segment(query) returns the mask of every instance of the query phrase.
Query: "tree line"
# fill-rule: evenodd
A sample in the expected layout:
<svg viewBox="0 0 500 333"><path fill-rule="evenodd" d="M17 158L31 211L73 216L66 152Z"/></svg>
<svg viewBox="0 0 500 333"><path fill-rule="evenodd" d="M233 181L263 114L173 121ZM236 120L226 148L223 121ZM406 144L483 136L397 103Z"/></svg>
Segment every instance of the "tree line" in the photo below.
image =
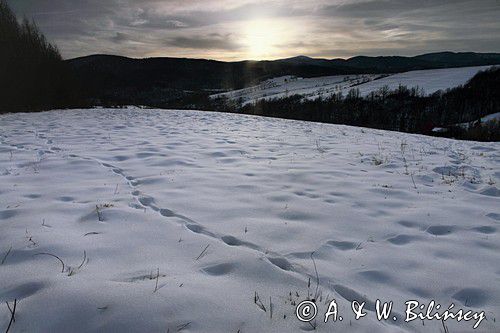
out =
<svg viewBox="0 0 500 333"><path fill-rule="evenodd" d="M63 61L57 47L49 43L34 22L25 18L22 22L18 22L17 18L4 0L0 0L0 112L34 111L67 107L77 104L77 96L76 81L72 76L71 72Z"/></svg>

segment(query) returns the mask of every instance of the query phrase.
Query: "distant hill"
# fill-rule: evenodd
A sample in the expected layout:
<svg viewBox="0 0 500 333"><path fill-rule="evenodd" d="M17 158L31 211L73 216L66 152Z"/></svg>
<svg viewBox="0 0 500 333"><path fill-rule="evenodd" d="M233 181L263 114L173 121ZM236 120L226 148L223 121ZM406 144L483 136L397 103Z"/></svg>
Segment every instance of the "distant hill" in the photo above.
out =
<svg viewBox="0 0 500 333"><path fill-rule="evenodd" d="M387 56L383 57L372 57L360 56L348 59L316 59L303 56L272 61L253 61L225 62L201 59L171 58L157 58L137 59L108 55L94 55L65 61L74 69L81 81L82 90L88 98L99 103L162 105L166 105L171 101L182 99L194 92L238 89L256 84L267 79L287 75L293 75L303 77L312 77L347 74L380 73L393 73L413 70L500 64L500 54L464 53L443 52L422 55L414 57Z"/></svg>
<svg viewBox="0 0 500 333"><path fill-rule="evenodd" d="M280 60L278 61L296 65L304 64L324 67L345 67L355 71L362 70L364 74L373 72L380 73L386 73L403 72L412 70L475 66L492 65L500 64L500 54L496 53L477 53L469 52L465 53L443 52L420 55L413 57L391 56L381 56L377 57L359 56L348 59L335 59L331 60L323 59L316 59L303 56Z"/></svg>

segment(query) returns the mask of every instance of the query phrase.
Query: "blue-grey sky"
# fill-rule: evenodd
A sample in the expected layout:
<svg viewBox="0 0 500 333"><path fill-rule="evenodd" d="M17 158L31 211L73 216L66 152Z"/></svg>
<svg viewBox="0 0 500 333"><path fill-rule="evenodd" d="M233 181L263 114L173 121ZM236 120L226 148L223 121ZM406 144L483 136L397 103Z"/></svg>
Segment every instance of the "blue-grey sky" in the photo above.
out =
<svg viewBox="0 0 500 333"><path fill-rule="evenodd" d="M207 58L225 60L258 59L273 59L303 55L326 58L343 58L359 55L411 55L439 51L459 51L500 52L500 0L256 0L41 0L6 0L18 15L34 19L50 41L55 42L66 59L96 53L116 54L134 57L165 56Z"/></svg>

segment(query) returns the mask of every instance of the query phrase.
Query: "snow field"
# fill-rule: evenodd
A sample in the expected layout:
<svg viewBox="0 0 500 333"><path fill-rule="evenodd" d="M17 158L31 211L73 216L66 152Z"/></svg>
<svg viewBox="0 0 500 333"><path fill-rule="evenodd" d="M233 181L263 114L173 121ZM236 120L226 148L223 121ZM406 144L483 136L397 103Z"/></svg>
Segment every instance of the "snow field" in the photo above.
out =
<svg viewBox="0 0 500 333"><path fill-rule="evenodd" d="M321 312L334 297L346 320L332 324L317 323L317 331L395 332L436 331L442 328L442 322L378 322L373 314L359 321L349 320L350 300L366 301L372 311L374 300L395 301L395 313L402 319L405 300L415 299L485 311L487 318L476 331L497 332L500 306L499 225L500 144L496 143L476 143L360 128L197 111L131 110L70 110L28 114L8 114L0 116L0 272L0 303L19 301L13 331L66 331L275 332L310 331L312 327L294 318L295 303L317 296ZM446 322L449 331L471 331L472 323ZM11 315L6 306L0 306L0 327L6 327ZM318 296L314 263L319 276ZM62 258L65 270L57 259L48 254Z"/></svg>

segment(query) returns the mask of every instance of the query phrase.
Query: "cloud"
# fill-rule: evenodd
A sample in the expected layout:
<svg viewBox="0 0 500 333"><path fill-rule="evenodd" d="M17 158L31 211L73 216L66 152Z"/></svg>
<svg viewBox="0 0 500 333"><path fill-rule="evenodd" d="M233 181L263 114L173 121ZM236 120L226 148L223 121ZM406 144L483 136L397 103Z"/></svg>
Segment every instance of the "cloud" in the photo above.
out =
<svg viewBox="0 0 500 333"><path fill-rule="evenodd" d="M219 50L237 50L242 48L243 46L232 40L231 34L221 35L217 33L213 33L208 36L200 36L180 37L176 37L164 43L168 46L174 46L180 48L196 49Z"/></svg>
<svg viewBox="0 0 500 333"><path fill-rule="evenodd" d="M127 34L119 32L117 32L114 37L113 35L110 39L112 42L117 43L119 44L127 41L131 39L131 37Z"/></svg>
<svg viewBox="0 0 500 333"><path fill-rule="evenodd" d="M244 52L249 49L245 42L248 38L247 22L264 19L274 24L288 22L286 26L296 27L285 40L276 43L275 53L265 55L271 57L293 56L301 54L331 58L340 56L401 54L408 55L442 50L461 51L500 52L500 6L498 0L302 0L107 0L7 0L19 16L33 17L47 37L58 45L64 57L69 58L94 53L112 53L135 57L156 56L190 56L223 59L243 59L250 56Z"/></svg>

